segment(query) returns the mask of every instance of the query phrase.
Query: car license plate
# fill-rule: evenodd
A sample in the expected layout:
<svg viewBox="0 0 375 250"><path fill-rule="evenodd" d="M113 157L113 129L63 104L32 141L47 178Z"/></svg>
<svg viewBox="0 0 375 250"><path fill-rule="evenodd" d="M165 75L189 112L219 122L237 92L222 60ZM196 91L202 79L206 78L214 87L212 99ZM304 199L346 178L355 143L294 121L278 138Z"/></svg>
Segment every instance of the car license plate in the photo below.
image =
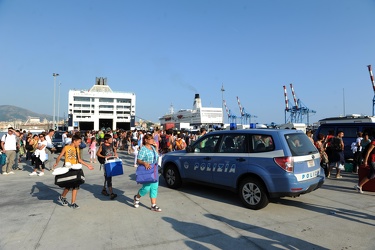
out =
<svg viewBox="0 0 375 250"><path fill-rule="evenodd" d="M310 167L314 167L315 165L315 164L314 160L310 160L307 162L309 168Z"/></svg>

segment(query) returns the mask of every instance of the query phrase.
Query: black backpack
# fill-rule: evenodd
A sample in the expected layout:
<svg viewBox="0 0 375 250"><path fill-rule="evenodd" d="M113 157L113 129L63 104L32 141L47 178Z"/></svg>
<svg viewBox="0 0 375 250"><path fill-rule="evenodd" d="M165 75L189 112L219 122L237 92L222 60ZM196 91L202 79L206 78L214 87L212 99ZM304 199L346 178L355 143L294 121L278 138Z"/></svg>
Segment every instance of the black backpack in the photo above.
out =
<svg viewBox="0 0 375 250"><path fill-rule="evenodd" d="M160 149L168 149L170 146L169 136L168 136L164 134L162 135L161 136L161 141L160 139L159 145Z"/></svg>
<svg viewBox="0 0 375 250"><path fill-rule="evenodd" d="M103 156L103 152L107 150L103 147L109 148L110 147L114 148L113 145L112 143L112 145L107 147L107 146L104 145L104 143L99 146L102 147L101 155L102 154ZM105 164L105 158L103 157L97 156L98 162L101 164Z"/></svg>
<svg viewBox="0 0 375 250"><path fill-rule="evenodd" d="M341 143L341 139L337 138L338 137L334 137L331 139L331 143L330 145L331 149L335 150L336 151L342 151Z"/></svg>

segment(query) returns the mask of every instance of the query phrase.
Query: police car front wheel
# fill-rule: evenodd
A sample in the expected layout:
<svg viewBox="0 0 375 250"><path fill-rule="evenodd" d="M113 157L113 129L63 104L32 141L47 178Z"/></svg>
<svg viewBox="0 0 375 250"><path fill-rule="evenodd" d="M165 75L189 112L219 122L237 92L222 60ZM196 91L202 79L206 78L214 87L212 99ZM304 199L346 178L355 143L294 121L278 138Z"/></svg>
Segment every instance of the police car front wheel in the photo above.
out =
<svg viewBox="0 0 375 250"><path fill-rule="evenodd" d="M257 179L256 178L248 177L241 181L239 188L239 192L241 200L245 206L246 207L255 210L261 209L267 206L269 202L266 189L263 183Z"/></svg>
<svg viewBox="0 0 375 250"><path fill-rule="evenodd" d="M172 165L168 165L167 167L166 165L164 177L166 181L167 186L173 189L176 189L180 187L181 185L182 184L180 175L176 167Z"/></svg>

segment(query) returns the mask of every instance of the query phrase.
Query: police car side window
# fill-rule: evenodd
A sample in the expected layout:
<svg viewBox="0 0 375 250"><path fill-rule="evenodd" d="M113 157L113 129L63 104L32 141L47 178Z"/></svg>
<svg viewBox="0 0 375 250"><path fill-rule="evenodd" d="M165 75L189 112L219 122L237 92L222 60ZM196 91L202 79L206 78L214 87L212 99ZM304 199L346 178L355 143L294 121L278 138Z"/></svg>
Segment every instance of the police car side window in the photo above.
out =
<svg viewBox="0 0 375 250"><path fill-rule="evenodd" d="M195 147L194 152L197 153L214 153L215 151L215 149L218 144L218 143L220 136L216 135L212 135L214 136L208 136L204 139L196 144Z"/></svg>
<svg viewBox="0 0 375 250"><path fill-rule="evenodd" d="M246 138L245 135L241 135L229 134L231 135L227 135L223 136L219 150L220 153L245 153L246 151L245 138Z"/></svg>
<svg viewBox="0 0 375 250"><path fill-rule="evenodd" d="M274 145L272 137L269 135L253 135L251 136L252 152L266 152L274 150Z"/></svg>

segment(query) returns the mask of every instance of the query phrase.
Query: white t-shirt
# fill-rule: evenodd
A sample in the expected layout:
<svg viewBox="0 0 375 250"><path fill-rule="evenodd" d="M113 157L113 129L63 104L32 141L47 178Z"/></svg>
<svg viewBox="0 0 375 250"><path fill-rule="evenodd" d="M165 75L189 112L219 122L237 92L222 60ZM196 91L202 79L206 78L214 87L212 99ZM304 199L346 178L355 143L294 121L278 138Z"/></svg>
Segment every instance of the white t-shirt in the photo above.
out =
<svg viewBox="0 0 375 250"><path fill-rule="evenodd" d="M51 137L48 135L46 135L45 138L45 140L47 143L46 147L51 148L55 147L53 146Z"/></svg>
<svg viewBox="0 0 375 250"><path fill-rule="evenodd" d="M17 146L17 142L16 135L14 134L6 134L5 136L4 134L1 140L3 143L4 141L4 148L6 151L9 150L15 150L17 149L16 144Z"/></svg>

